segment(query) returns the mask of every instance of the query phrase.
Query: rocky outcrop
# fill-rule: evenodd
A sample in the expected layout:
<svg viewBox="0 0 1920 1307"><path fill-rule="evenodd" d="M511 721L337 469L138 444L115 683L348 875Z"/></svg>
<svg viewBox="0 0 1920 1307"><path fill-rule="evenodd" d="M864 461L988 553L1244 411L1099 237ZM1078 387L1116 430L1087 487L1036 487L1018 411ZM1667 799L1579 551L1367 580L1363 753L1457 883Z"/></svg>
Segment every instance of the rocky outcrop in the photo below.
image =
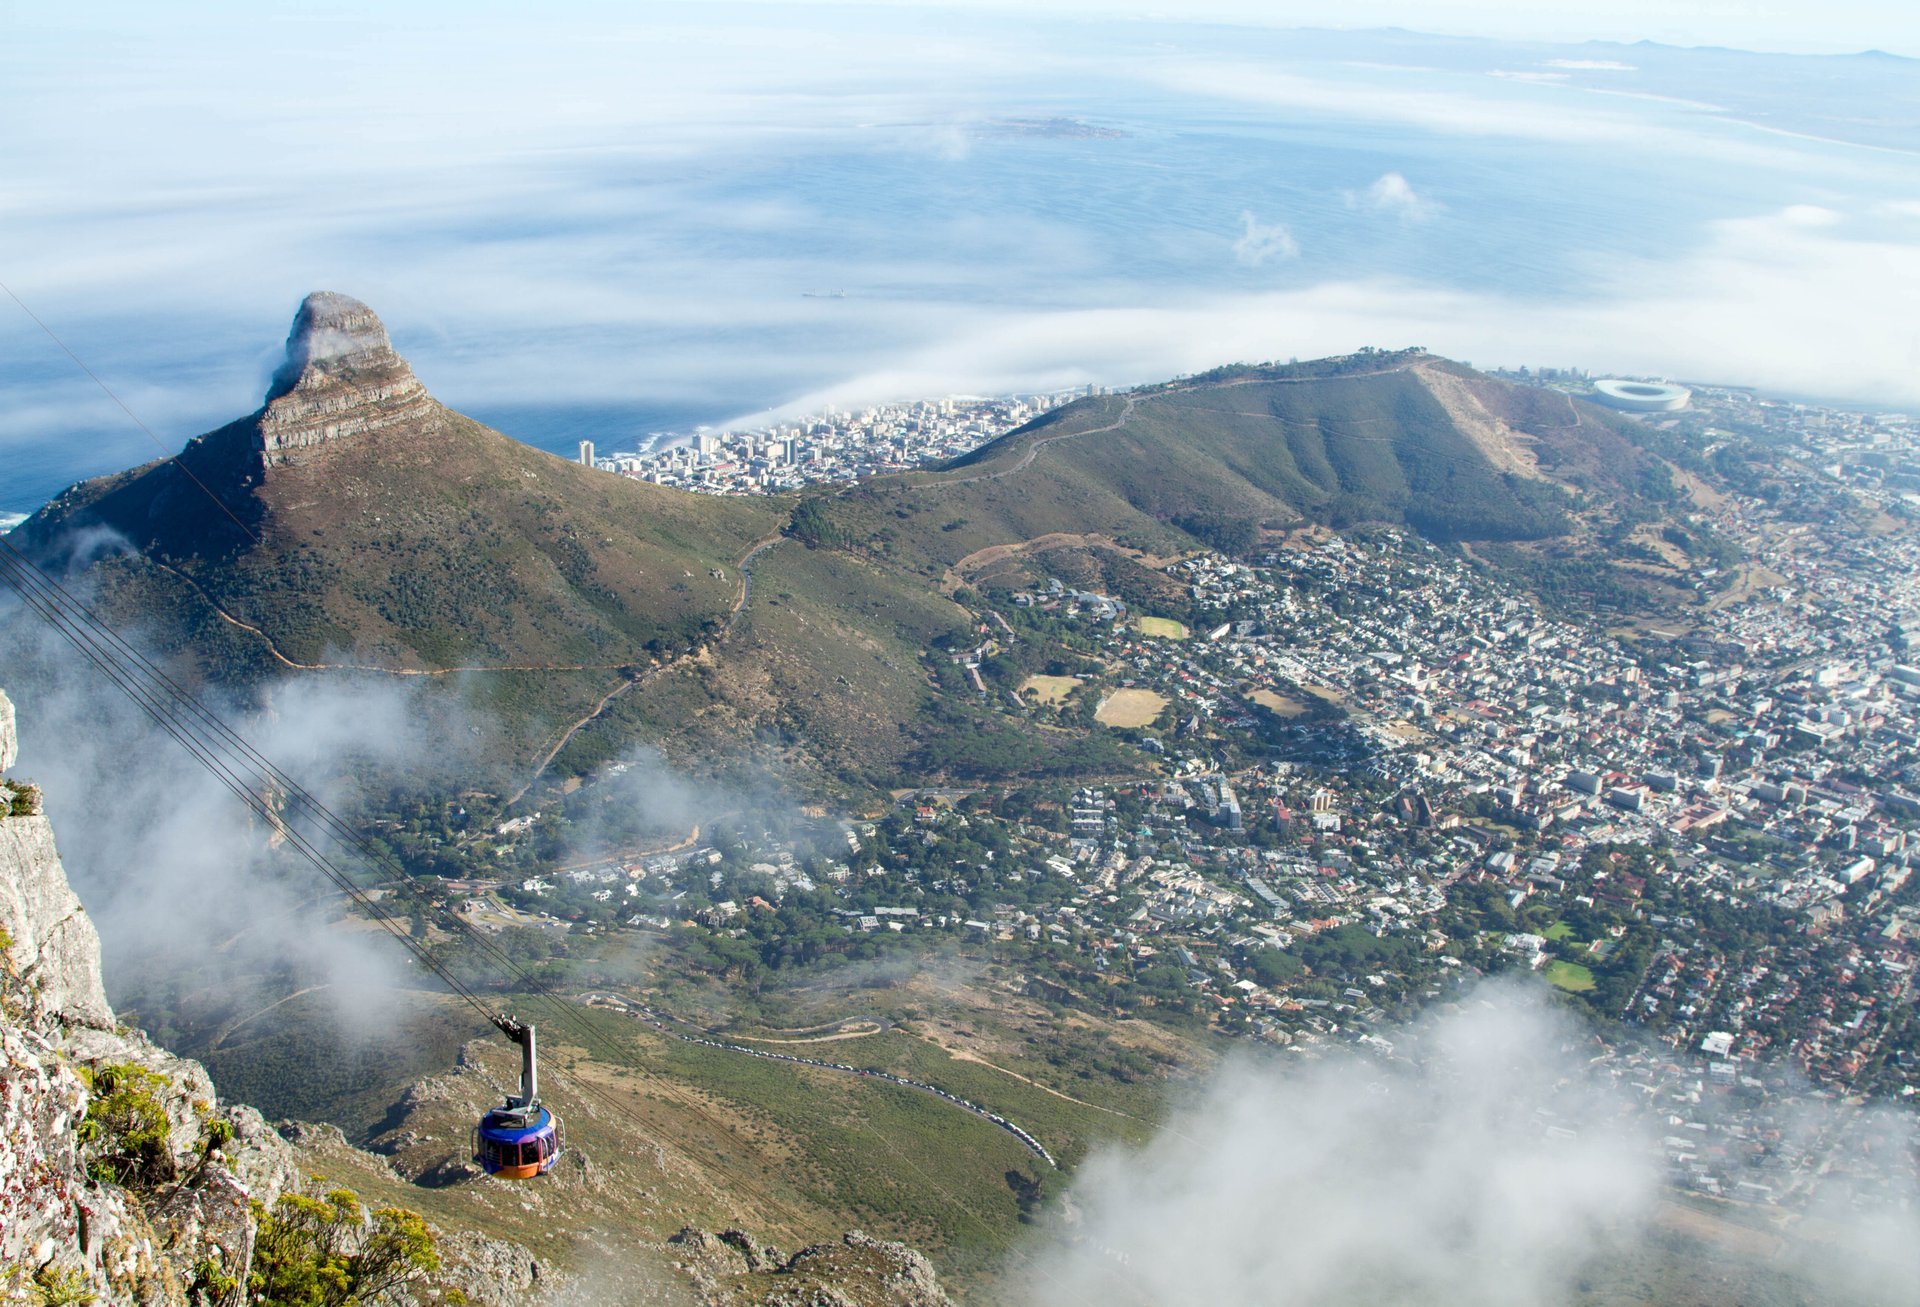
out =
<svg viewBox="0 0 1920 1307"><path fill-rule="evenodd" d="M382 322L368 306L346 295L315 291L301 303L287 341L286 358L274 376L257 422L261 464L269 471L319 447L396 428L416 429L440 410L401 356L394 352Z"/></svg>
<svg viewBox="0 0 1920 1307"><path fill-rule="evenodd" d="M99 939L93 925L68 884L56 850L51 823L42 815L0 816L0 865L9 873L0 878L0 928L9 940L7 961L29 1016L70 1026L110 1028L114 1019L100 974Z"/></svg>
<svg viewBox="0 0 1920 1307"><path fill-rule="evenodd" d="M731 1229L716 1234L687 1226L667 1241L666 1254L671 1265L691 1283L702 1307L953 1307L928 1259L905 1244L876 1239L856 1230L837 1241L812 1245L786 1258L777 1248L760 1244L744 1231Z"/></svg>

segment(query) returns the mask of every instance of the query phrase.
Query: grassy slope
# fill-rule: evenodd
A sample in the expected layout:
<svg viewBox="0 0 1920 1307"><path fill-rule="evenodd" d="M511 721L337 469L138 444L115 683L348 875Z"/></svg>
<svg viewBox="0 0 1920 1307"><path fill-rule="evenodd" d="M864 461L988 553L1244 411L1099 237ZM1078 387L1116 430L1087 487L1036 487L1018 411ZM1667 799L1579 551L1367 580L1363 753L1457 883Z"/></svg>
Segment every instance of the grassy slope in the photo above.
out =
<svg viewBox="0 0 1920 1307"><path fill-rule="evenodd" d="M623 696L557 760L563 773L618 755L637 732L690 754L747 746L861 786L896 782L920 742L952 726L920 663L929 642L964 625L967 613L941 596L969 583L997 589L1052 575L1178 614L1185 595L1146 561L1191 552L1197 540L1173 523L1201 518L1273 527L1301 520L1407 522L1434 533L1513 538L1558 529L1563 489L1490 464L1414 366L1449 369L1423 355L1362 360L1370 375L1323 376L1328 367L1248 370L1067 406L938 473L889 478L808 501L832 529L833 549L788 542L760 557L754 600L712 655ZM128 537L143 553L97 566L106 609L223 678L251 681L281 670L260 638L221 618L213 605L262 630L295 662L496 669L462 677L464 691L503 729L506 765L520 771L622 681L621 668L679 654L722 629L739 587L736 559L787 524L792 500L697 497L598 473L518 444L439 407L415 430L339 442L252 480L249 418L195 441L181 459L263 543L257 547L171 465L159 464L77 487L23 532L45 543L60 527L98 520ZM1645 459L1614 419L1455 369L1484 415L1525 432L1548 475L1603 500ZM980 555L1045 538L1044 549L981 561ZM1512 542L1501 557L1534 565ZM1579 540L1548 542L1583 558Z"/></svg>
<svg viewBox="0 0 1920 1307"><path fill-rule="evenodd" d="M711 653L621 699L606 717L575 738L575 753L605 752L637 733L667 743L672 753L709 758L737 755L749 747L783 769L799 766L821 784L886 785L918 737L932 692L921 658L931 641L966 624L967 613L935 591L860 558L787 540L755 559L753 596L726 640Z"/></svg>
<svg viewBox="0 0 1920 1307"><path fill-rule="evenodd" d="M978 1302L1020 1297L1021 1267L1046 1236L1022 1222L1010 1172L1057 1192L1061 1182L1002 1132L920 1093L839 1074L757 1060L672 1040L628 1018L588 1010L582 1014L624 1052L612 1060L583 1056L570 1030L544 1029L546 1098L565 1123L572 1152L552 1175L529 1185L452 1177L472 1121L518 1072L513 1050L496 1037L467 1046L462 1069L428 1080L382 1122L364 1115L358 1123L398 1170L315 1136L301 1146L305 1170L354 1188L375 1203L414 1207L445 1230L479 1229L526 1244L541 1262L622 1281L662 1270L654 1242L688 1222L712 1230L735 1224L787 1249L832 1238L853 1225L927 1250L951 1288ZM1071 1164L1095 1146L1141 1142L1179 1091L1179 1081L1118 1082L1088 1071L1099 1050L1119 1046L1153 1049L1204 1066L1209 1051L1153 1027L1058 1013L996 987L923 977L899 989L828 991L802 999L795 1018L911 1010L923 1014L883 1035L786 1047L784 1051L895 1071L942 1085L1024 1124ZM1573 1302L1592 1305L1826 1302L1846 1297L1791 1273L1769 1213L1678 1197L1646 1241L1614 1247L1583 1269ZM935 1038L1098 1107L1076 1104L996 1069L948 1055ZM388 1062L386 1087L396 1095L428 1054ZM449 1000L421 998L417 1006L457 1013Z"/></svg>
<svg viewBox="0 0 1920 1307"><path fill-rule="evenodd" d="M1489 462L1415 373L1402 370L1377 375L1303 380L1253 379L1165 388L1136 397L1131 413L1117 396L1078 402L1016 432L938 474L880 481L831 501L826 511L868 548L928 577L977 550L1052 533L1097 532L1144 550L1178 551L1195 542L1169 524L1184 517L1222 517L1278 526L1308 518L1340 524L1368 520L1398 522L1448 538L1532 538L1564 530L1565 492L1545 481L1504 473Z"/></svg>
<svg viewBox="0 0 1920 1307"><path fill-rule="evenodd" d="M723 619L736 593L731 580L711 577L785 518L778 503L688 496L592 471L525 446L441 409L424 430L341 441L267 473L260 486L243 481L240 423L198 441L181 460L231 505L259 541L254 544L168 462L75 488L33 526L36 539L85 522L103 523L192 580L227 613L266 632L285 657L304 664L351 660L396 667L615 664L645 660L647 642L686 644L705 624Z"/></svg>
<svg viewBox="0 0 1920 1307"><path fill-rule="evenodd" d="M496 1038L469 1047L464 1068L427 1082L375 1132L374 1148L391 1155L398 1174L322 1143L307 1149L307 1167L379 1200L413 1207L447 1229L484 1228L527 1243L541 1259L575 1267L601 1259L597 1249L661 1238L688 1222L713 1230L736 1224L789 1249L857 1227L919 1246L961 1284L981 1282L1031 1239L1010 1174L1052 1188L1060 1181L1008 1134L927 1094L850 1075L751 1058L671 1039L627 1017L592 1011L588 1017L626 1052L615 1062L581 1055L571 1030L543 1028L544 1096L564 1121L574 1154L540 1184L515 1186L475 1178L444 1185L448 1164L464 1156L470 1121L517 1071L511 1048ZM1065 1159L1077 1159L1103 1140L1144 1138L1161 1100L1163 1085L1087 1081L1041 1062L1021 1068L1097 1104L1110 1084L1125 1116L1070 1101L1001 1071L958 1059L905 1029L787 1050L847 1064L893 1070L941 1085L1024 1124ZM1004 1011L979 994L953 1009L984 1038L992 1021L1018 1032L1052 1020L1031 1002L1007 997ZM1078 1029L1089 1019L1074 1017L1069 1046L1107 1047L1114 1031Z"/></svg>

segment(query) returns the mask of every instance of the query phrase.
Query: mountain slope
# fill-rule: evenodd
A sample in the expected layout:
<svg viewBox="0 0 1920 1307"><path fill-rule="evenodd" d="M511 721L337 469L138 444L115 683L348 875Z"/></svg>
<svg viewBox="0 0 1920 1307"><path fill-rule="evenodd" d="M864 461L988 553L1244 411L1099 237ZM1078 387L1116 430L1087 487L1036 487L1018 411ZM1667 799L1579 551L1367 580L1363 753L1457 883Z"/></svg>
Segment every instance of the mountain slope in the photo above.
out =
<svg viewBox="0 0 1920 1307"><path fill-rule="evenodd" d="M1589 538L1619 511L1645 512L1650 490L1662 494L1661 460L1635 440L1631 423L1567 396L1515 387L1417 350L1394 354L1368 353L1292 367L1236 367L1123 395L1087 399L1055 411L933 474L883 479L806 509L824 537L849 542L947 583L977 581L1013 547L1052 536L1082 536L1081 546L1166 555L1209 544L1244 551L1268 531L1312 523L1340 529L1375 522L1408 527L1432 539L1453 542L1547 542Z"/></svg>
<svg viewBox="0 0 1920 1307"><path fill-rule="evenodd" d="M23 525L17 538L43 555L113 554L120 543L181 578L233 619L266 630L280 655L294 663L324 664L346 655L381 668L426 670L513 664L617 666L689 641L724 621L737 595L734 583L712 576L783 519L772 503L684 497L567 462L508 439L436 403L391 348L377 318L359 302L325 293L307 297L289 338L287 358L261 410L192 441L179 456L71 488Z"/></svg>
<svg viewBox="0 0 1920 1307"><path fill-rule="evenodd" d="M118 1023L103 987L99 936L71 889L31 786L7 776L15 760L14 706L0 692L0 1303L94 1302L164 1307L261 1301L243 1288L264 1257L285 1256L289 1241L269 1239L269 1214L284 1194L317 1198L345 1185L371 1209L394 1205L429 1217L439 1261L429 1274L376 1300L395 1304L452 1301L499 1304L659 1301L743 1305L808 1299L889 1307L948 1307L930 1263L907 1247L853 1233L786 1256L731 1231L717 1237L686 1226L690 1218L720 1225L751 1216L760 1230L814 1240L845 1229L845 1204L831 1187L790 1174L791 1142L764 1138L763 1118L672 1073L581 1063L564 1043L549 1046L548 1064L569 1063L548 1097L569 1125L569 1149L551 1174L530 1185L486 1178L468 1160L471 1125L515 1085L519 1063L498 1038L470 1046L452 1070L409 1088L368 1152L350 1145L337 1126L265 1121L253 1108L219 1100L205 1070ZM990 1161L1019 1165L1022 1150L993 1128L963 1120L967 1141ZM1013 1199L983 1185L988 1209L1000 1238L1016 1227ZM422 994L412 996L449 1027L471 1029L471 1015ZM833 1090L871 1101L882 1097L855 1077ZM917 1094L906 1106L939 1123L946 1111ZM573 1088L590 1078L596 1097L584 1099Z"/></svg>

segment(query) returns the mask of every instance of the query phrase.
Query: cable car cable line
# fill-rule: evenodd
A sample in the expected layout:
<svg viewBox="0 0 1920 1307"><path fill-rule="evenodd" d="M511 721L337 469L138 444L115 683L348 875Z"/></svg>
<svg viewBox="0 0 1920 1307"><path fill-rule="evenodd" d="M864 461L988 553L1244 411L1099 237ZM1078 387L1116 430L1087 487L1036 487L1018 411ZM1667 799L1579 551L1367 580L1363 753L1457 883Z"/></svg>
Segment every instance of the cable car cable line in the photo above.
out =
<svg viewBox="0 0 1920 1307"><path fill-rule="evenodd" d="M449 989L491 1018L493 1009L410 937L404 929L341 870L333 866L305 835L276 815L268 803L216 754L216 744L194 733L191 722L179 713L177 705L184 701L199 709L190 696L170 694L141 683L115 662L116 650L89 642L103 627L67 613L36 582L47 584L45 576L13 546L0 537L0 568L18 595L210 773L219 784L281 831L289 844L311 862L357 904L368 909L376 921L398 937Z"/></svg>
<svg viewBox="0 0 1920 1307"><path fill-rule="evenodd" d="M254 772L299 804L327 834L397 881L408 883L415 879L395 858L371 847L367 839L316 796L276 766L168 674L111 629L74 596L1 536L10 582L27 598L23 580L42 597L33 605L143 709L180 742L246 804L282 833L355 901L390 930L455 993L480 1006L491 1019L494 1010L486 1004L322 854L300 831L248 786L241 772L222 770L214 754L223 753L236 756L245 772ZM506 973L602 1047L620 1051L537 978L530 975L503 950L454 913L443 909L440 913ZM105 663L124 660L156 684L137 691ZM91 632L106 644L104 649L86 647L81 635Z"/></svg>

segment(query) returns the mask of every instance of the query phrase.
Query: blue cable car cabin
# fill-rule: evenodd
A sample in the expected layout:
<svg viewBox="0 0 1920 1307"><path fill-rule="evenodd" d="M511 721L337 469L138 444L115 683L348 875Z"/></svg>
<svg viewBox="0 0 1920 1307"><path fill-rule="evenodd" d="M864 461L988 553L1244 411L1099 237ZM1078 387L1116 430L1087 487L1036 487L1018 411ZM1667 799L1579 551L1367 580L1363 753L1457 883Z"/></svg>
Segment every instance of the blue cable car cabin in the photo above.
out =
<svg viewBox="0 0 1920 1307"><path fill-rule="evenodd" d="M529 1110L510 1106L489 1111L475 1130L475 1158L488 1173L502 1179L520 1180L533 1178L551 1168L560 1155L561 1145L558 1122L545 1107L535 1106Z"/></svg>
<svg viewBox="0 0 1920 1307"><path fill-rule="evenodd" d="M532 1179L550 1169L562 1153L564 1141L559 1120L538 1102L535 1030L531 1027L501 1015L493 1019L497 1027L524 1050L520 1092L500 1107L489 1110L474 1130L474 1160L493 1177L512 1180Z"/></svg>

